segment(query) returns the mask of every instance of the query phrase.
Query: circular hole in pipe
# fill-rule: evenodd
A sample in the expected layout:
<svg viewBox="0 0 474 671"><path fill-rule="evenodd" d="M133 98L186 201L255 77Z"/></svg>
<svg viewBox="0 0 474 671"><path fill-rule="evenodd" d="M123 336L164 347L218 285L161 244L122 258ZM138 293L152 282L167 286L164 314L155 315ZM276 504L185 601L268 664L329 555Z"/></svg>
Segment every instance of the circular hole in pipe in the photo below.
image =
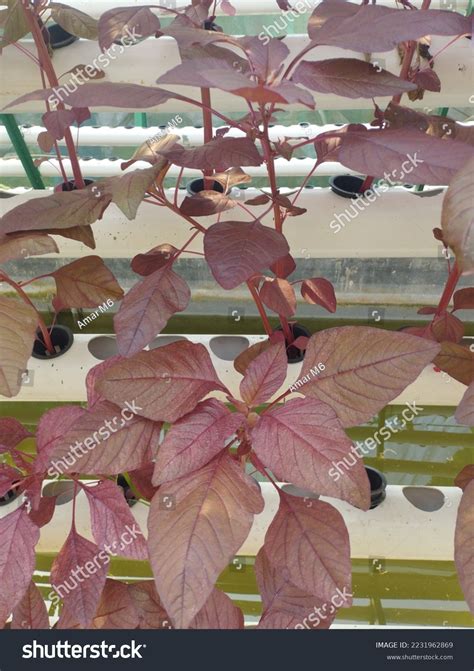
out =
<svg viewBox="0 0 474 671"><path fill-rule="evenodd" d="M58 24L53 24L47 28L49 35L49 42L52 49L59 49L68 46L72 44L79 39L79 38L72 34L67 31Z"/></svg>
<svg viewBox="0 0 474 671"><path fill-rule="evenodd" d="M67 326L59 325L55 325L52 329L48 329L53 347L55 352L52 354L48 351L44 342L41 330L39 328L37 331L32 353L32 356L37 359L51 359L56 358L66 353L71 347L74 340L74 336L71 330Z"/></svg>
<svg viewBox="0 0 474 671"><path fill-rule="evenodd" d="M364 182L363 178L353 175L338 175L330 178L329 183L332 191L336 194L342 197L355 199L363 195L360 190Z"/></svg>
<svg viewBox="0 0 474 671"><path fill-rule="evenodd" d="M403 488L403 494L408 501L415 507L420 510L427 512L434 512L441 509L445 502L445 496L441 491L433 487L426 487L408 486Z"/></svg>
<svg viewBox="0 0 474 671"><path fill-rule="evenodd" d="M384 501L386 494L387 481L385 475L377 469L368 466L364 466L369 480L371 493L371 502L370 509L373 509L380 505Z"/></svg>
<svg viewBox="0 0 474 671"><path fill-rule="evenodd" d="M59 482L53 482L47 483L43 489L43 496L48 497L56 497L56 505L64 505L72 501L74 494L75 483L71 481L61 481Z"/></svg>
<svg viewBox="0 0 474 671"><path fill-rule="evenodd" d="M211 339L209 345L212 352L219 358L226 361L232 361L244 350L249 347L249 341L246 337L240 336L216 336Z"/></svg>
<svg viewBox="0 0 474 671"><path fill-rule="evenodd" d="M88 350L94 357L101 360L105 360L118 354L116 338L108 336L98 336L98 337L91 339L88 344Z"/></svg>
<svg viewBox="0 0 474 671"><path fill-rule="evenodd" d="M202 178L197 178L186 184L186 188L190 196L196 195L198 193L205 190L204 179ZM222 184L214 179L211 190L216 191L220 193L224 193L224 188Z"/></svg>

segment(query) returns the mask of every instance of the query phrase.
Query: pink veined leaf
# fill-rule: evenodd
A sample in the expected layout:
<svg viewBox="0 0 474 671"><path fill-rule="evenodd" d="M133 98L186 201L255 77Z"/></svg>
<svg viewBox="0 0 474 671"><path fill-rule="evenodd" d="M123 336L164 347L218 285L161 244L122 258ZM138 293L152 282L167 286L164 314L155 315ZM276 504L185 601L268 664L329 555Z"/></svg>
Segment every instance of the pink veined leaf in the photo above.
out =
<svg viewBox="0 0 474 671"><path fill-rule="evenodd" d="M323 495L342 499L364 510L368 510L370 503L370 488L363 462L358 456L353 456L352 443L344 431L333 409L316 399L306 398L289 400L284 405L275 407L262 414L258 422L252 431L252 443L255 451L263 463L268 466L279 480L288 481L295 485ZM335 468L334 464L348 459L348 467L341 473Z"/></svg>
<svg viewBox="0 0 474 671"><path fill-rule="evenodd" d="M441 349L439 353L432 362L435 366L449 374L449 375L463 384L468 385L474 381L474 353L467 346L447 341L441 343Z"/></svg>
<svg viewBox="0 0 474 671"><path fill-rule="evenodd" d="M98 402L105 399L95 390L95 386L100 378L102 377L107 369L119 362L125 359L119 355L115 355L101 362L89 370L86 377L86 384L88 407L90 410Z"/></svg>
<svg viewBox="0 0 474 671"><path fill-rule="evenodd" d="M208 216L231 209L236 206L237 202L226 195L212 190L205 190L195 194L191 197L185 197L180 206L180 210L183 214L195 217L204 216Z"/></svg>
<svg viewBox="0 0 474 671"><path fill-rule="evenodd" d="M171 427L159 449L156 461L153 479L153 484L157 485L177 479L203 467L223 450L226 442L245 421L245 417L240 413L231 413L224 404L216 399L209 399L199 403L193 411L180 419Z"/></svg>
<svg viewBox="0 0 474 671"><path fill-rule="evenodd" d="M217 282L225 289L233 289L253 275L263 271L280 258L289 253L289 248L285 237L280 233L256 221L247 223L227 221L217 223L209 227L204 237L204 253L213 275Z"/></svg>
<svg viewBox="0 0 474 671"><path fill-rule="evenodd" d="M276 278L267 278L259 292L261 299L266 306L273 311L288 318L293 316L296 312L297 307L296 300L296 296L293 287L286 279Z"/></svg>
<svg viewBox="0 0 474 671"><path fill-rule="evenodd" d="M424 306L417 310L417 314L426 315L428 315L435 314L437 310L437 307L433 306Z"/></svg>
<svg viewBox="0 0 474 671"><path fill-rule="evenodd" d="M13 611L12 618L11 629L33 629L38 630L49 629L49 620L47 608L43 598L37 586L32 579L28 588L23 597Z"/></svg>
<svg viewBox="0 0 474 671"><path fill-rule="evenodd" d="M456 343L460 342L464 335L465 328L463 322L458 318L449 312L445 311L434 319L431 326L431 330L437 341L440 342L448 341Z"/></svg>
<svg viewBox="0 0 474 671"><path fill-rule="evenodd" d="M377 96L390 96L416 89L416 85L406 81L374 64L354 58L334 58L317 61L300 61L292 76L292 81L319 93L330 93L349 98L371 98Z"/></svg>
<svg viewBox="0 0 474 671"><path fill-rule="evenodd" d="M167 162L165 158L158 153L160 148L173 146L179 138L177 134L168 133L147 140L137 148L130 159L120 164L122 171L138 161L144 161L149 163L152 165L158 165L164 170L168 162Z"/></svg>
<svg viewBox="0 0 474 671"><path fill-rule="evenodd" d="M332 283L324 278L312 278L310 279L304 280L301 286L301 294L305 301L311 304L315 304L319 305L333 314L337 308L337 301L334 289Z"/></svg>
<svg viewBox="0 0 474 671"><path fill-rule="evenodd" d="M36 507L36 509L32 507L29 513L29 517L34 524L40 528L47 525L52 519L55 511L57 496L45 496L43 497L39 497Z"/></svg>
<svg viewBox="0 0 474 671"><path fill-rule="evenodd" d="M0 297L0 394L9 397L15 396L20 390L22 380L20 375L27 369L27 363L32 351L38 322L38 316L36 311L32 306L14 298Z"/></svg>
<svg viewBox="0 0 474 671"><path fill-rule="evenodd" d="M474 481L471 480L464 490L458 510L457 514L454 545L454 557L459 579L464 596L471 612L474 613Z"/></svg>
<svg viewBox="0 0 474 671"><path fill-rule="evenodd" d="M256 557L254 569L260 594L262 598L263 612L258 628L264 629L304 628L303 620L312 622L308 628L317 628L324 629L329 628L336 614L336 609L332 606L332 612L326 603L317 596L310 595L291 583L286 572L277 570L270 561L263 546ZM309 619L318 609L321 615L319 624L313 625L315 618Z"/></svg>
<svg viewBox="0 0 474 671"><path fill-rule="evenodd" d="M225 14L229 16L233 16L236 14L236 10L229 0L221 0L220 7Z"/></svg>
<svg viewBox="0 0 474 671"><path fill-rule="evenodd" d="M57 311L67 308L96 308L109 299L113 301L123 298L123 291L112 273L107 267L101 257L92 255L75 260L50 274L55 279L57 295L52 302Z"/></svg>
<svg viewBox="0 0 474 671"><path fill-rule="evenodd" d="M358 52L374 53L392 50L402 41L415 40L426 35L436 35L453 36L471 33L472 29L469 18L455 12L439 10L408 11L404 9L397 9L376 5L359 6L349 2L343 11L337 7L339 15L324 17L326 7L337 4L327 0L315 8L308 25L308 35L317 44L339 47Z"/></svg>
<svg viewBox="0 0 474 671"><path fill-rule="evenodd" d="M466 274L474 274L474 218L472 214L472 184L474 180L474 157L453 177L443 201L441 220L444 242L452 248L455 254L459 268Z"/></svg>
<svg viewBox="0 0 474 671"><path fill-rule="evenodd" d="M280 504L278 512L267 531L265 538L265 550L273 565L280 573L284 573L295 586L310 594L315 595L323 601L330 602L334 595L340 591L351 590L351 569L349 536L341 514L329 504L316 499L310 501L310 506L302 499L280 492Z"/></svg>
<svg viewBox="0 0 474 671"><path fill-rule="evenodd" d="M178 143L171 148L159 152L175 165L188 168L225 170L234 166L260 166L263 160L254 143L250 138L223 137L214 139L199 147L192 149L187 149Z"/></svg>
<svg viewBox="0 0 474 671"><path fill-rule="evenodd" d="M150 502L158 489L152 484L152 479L155 467L155 462L152 462L140 468L127 472L134 491L138 493L140 497Z"/></svg>
<svg viewBox="0 0 474 671"><path fill-rule="evenodd" d="M9 450L16 447L21 442L32 435L18 420L12 417L0 417L0 452Z"/></svg>
<svg viewBox="0 0 474 671"><path fill-rule="evenodd" d="M291 254L288 254L278 260L270 266L270 270L278 277L285 279L291 274L293 273L296 268L296 264Z"/></svg>
<svg viewBox="0 0 474 671"><path fill-rule="evenodd" d="M116 554L136 560L144 560L148 558L146 540L125 499L122 488L110 480L104 480L92 486L81 485L87 497L90 509L92 533L95 541L100 549L111 547Z"/></svg>
<svg viewBox="0 0 474 671"><path fill-rule="evenodd" d="M18 470L4 463L0 463L0 498L4 496L11 489L13 484L19 480L24 479L22 473Z"/></svg>
<svg viewBox="0 0 474 671"><path fill-rule="evenodd" d="M98 37L99 45L102 51L109 49L116 41L123 40L122 45L127 46L131 45L138 41L137 38L143 38L155 35L160 32L160 22L157 16L146 6L114 8L103 13L100 17L98 27Z"/></svg>
<svg viewBox="0 0 474 671"><path fill-rule="evenodd" d="M114 107L130 109L143 109L157 106L172 98L180 99L177 94L155 87L149 87L136 84L105 82L99 83L86 83L64 96L64 88L59 91L54 88L46 89L38 89L22 96L7 105L4 109L34 100L41 100L45 101L56 96L58 100L72 107Z"/></svg>
<svg viewBox="0 0 474 671"><path fill-rule="evenodd" d="M79 406L60 406L49 410L43 414L38 424L36 433L37 453L37 457L33 466L35 473L43 472L47 467L56 444L58 444L64 434L67 433L77 420L85 414L85 410Z"/></svg>
<svg viewBox="0 0 474 671"><path fill-rule="evenodd" d="M153 580L137 582L129 585L129 592L139 617L139 629L160 629L164 628L171 629L172 627L169 617L164 608L156 589L155 583Z"/></svg>
<svg viewBox="0 0 474 671"><path fill-rule="evenodd" d="M214 630L225 629L244 629L244 619L242 611L233 602L229 596L215 587L214 589L202 608L190 624L190 629L210 629Z"/></svg>
<svg viewBox="0 0 474 671"><path fill-rule="evenodd" d="M170 317L177 312L185 311L190 299L190 289L184 280L171 269L170 265L165 265L138 282L125 296L118 311L114 317L114 323L119 353L124 356L129 356L140 352L166 325Z"/></svg>
<svg viewBox="0 0 474 671"><path fill-rule="evenodd" d="M166 170L167 162L164 158L148 168L134 170L122 175L114 176L109 178L103 182L105 191L111 195L113 201L120 209L124 213L128 220L132 220L136 218L139 205L141 204L147 192L152 186L163 170Z"/></svg>
<svg viewBox="0 0 474 671"><path fill-rule="evenodd" d="M309 337L305 336L299 336L293 341L292 346L300 350L305 350L307 346L309 339Z"/></svg>
<svg viewBox="0 0 474 671"><path fill-rule="evenodd" d="M458 487L464 491L469 483L474 479L474 464L470 464L466 466L459 472L454 481L454 485Z"/></svg>
<svg viewBox="0 0 474 671"><path fill-rule="evenodd" d="M48 472L71 473L84 473L100 475L117 475L123 472L141 467L154 458L159 445L160 423L150 421L136 414L141 411L139 404L134 401L124 401L123 409L107 401L98 402L75 421L68 431L54 444L54 448L48 456L50 464Z"/></svg>
<svg viewBox="0 0 474 671"><path fill-rule="evenodd" d="M453 296L453 304L454 302L453 310L466 309L474 309L474 287L467 287L466 288L460 289L455 292Z"/></svg>
<svg viewBox="0 0 474 671"><path fill-rule="evenodd" d="M338 152L339 161L353 170L377 177L383 177L387 174L391 175L393 180L398 181L436 185L444 185L450 183L462 165L474 156L474 148L462 142L447 140L425 134L411 128L407 129L355 131L344 134Z"/></svg>
<svg viewBox="0 0 474 671"><path fill-rule="evenodd" d="M436 92L440 92L441 88L441 84L440 80L438 76L434 70L428 67L418 71L414 74L413 80L416 85L424 90L427 90Z"/></svg>
<svg viewBox="0 0 474 671"><path fill-rule="evenodd" d="M50 2L51 13L52 19L68 32L80 38L91 40L97 40L98 36L98 21L85 13L62 3L54 2Z"/></svg>
<svg viewBox="0 0 474 671"><path fill-rule="evenodd" d="M92 629L137 629L139 624L139 616L129 592L130 585L118 580L107 578L92 624Z"/></svg>
<svg viewBox="0 0 474 671"><path fill-rule="evenodd" d="M238 38L239 44L244 48L249 59L253 66L252 70L256 73L261 81L267 82L271 83L281 71L284 66L284 62L290 53L288 47L281 39L271 38L266 42L255 36Z"/></svg>
<svg viewBox="0 0 474 671"><path fill-rule="evenodd" d="M60 192L46 197L34 198L8 211L2 218L0 229L0 235L22 231L32 230L39 231L43 229L56 234L64 228L67 235L67 228L85 227L101 218L105 209L111 201L110 196L106 194L97 198L92 190L93 186L89 186L83 189L67 192Z"/></svg>
<svg viewBox="0 0 474 671"><path fill-rule="evenodd" d="M10 260L15 259L27 258L31 256L54 253L59 251L54 239L47 235L39 233L18 235L10 235L0 238L0 263L2 264Z"/></svg>
<svg viewBox="0 0 474 671"><path fill-rule="evenodd" d="M0 519L0 582L1 586L0 597L0 626L2 627L8 617L20 602L28 588L32 577L35 565L35 547L38 542L40 534L39 530L29 518L24 505L13 512Z"/></svg>
<svg viewBox="0 0 474 671"><path fill-rule="evenodd" d="M458 424L469 426L474 426L474 382L472 382L466 390L458 407L455 414L455 418Z"/></svg>
<svg viewBox="0 0 474 671"><path fill-rule="evenodd" d="M106 579L110 558L104 550L100 550L98 546L80 535L73 526L64 544L55 559L51 568L51 585L63 601L65 610L73 615L77 622L84 627L89 626L96 611ZM83 579L79 580L77 576L79 570Z"/></svg>
<svg viewBox="0 0 474 671"><path fill-rule="evenodd" d="M158 592L176 628L187 628L205 603L212 591L217 577L230 561L240 547L250 531L254 515L263 510L264 502L257 482L243 472L242 468L224 451L203 468L173 482L162 485L152 501L148 522L149 534L148 539L150 559ZM167 506L164 502L171 502L171 506Z"/></svg>
<svg viewBox="0 0 474 671"><path fill-rule="evenodd" d="M313 335L309 340L301 373L301 379L308 375L310 380L297 389L306 396L317 398L332 407L345 427L358 425L370 419L388 403L398 396L421 372L440 351L440 344L404 333L390 332L375 328L358 326L330 328ZM321 362L326 368L315 377L310 371Z"/></svg>
<svg viewBox="0 0 474 671"><path fill-rule="evenodd" d="M197 403L212 390L228 391L219 380L212 364L209 354L203 345L180 341L146 352L142 352L116 364L107 370L96 386L96 390L109 400L119 404L132 398L142 408L138 411L141 416L157 421L173 422L194 409Z"/></svg>
<svg viewBox="0 0 474 671"><path fill-rule="evenodd" d="M158 270L163 266L166 265L171 258L179 250L171 244L165 243L152 248L149 252L139 254L134 257L131 262L131 268L136 273L143 276L147 276Z"/></svg>
<svg viewBox="0 0 474 671"><path fill-rule="evenodd" d="M271 346L258 355L250 364L246 369L243 380L240 383L240 391L242 399L250 406L257 406L269 400L278 390L283 384L286 378L288 363L284 344L280 343Z"/></svg>
<svg viewBox="0 0 474 671"><path fill-rule="evenodd" d="M43 122L47 130L55 140L63 139L65 131L76 121L76 113L72 110L59 109L52 111L46 112L42 117Z"/></svg>

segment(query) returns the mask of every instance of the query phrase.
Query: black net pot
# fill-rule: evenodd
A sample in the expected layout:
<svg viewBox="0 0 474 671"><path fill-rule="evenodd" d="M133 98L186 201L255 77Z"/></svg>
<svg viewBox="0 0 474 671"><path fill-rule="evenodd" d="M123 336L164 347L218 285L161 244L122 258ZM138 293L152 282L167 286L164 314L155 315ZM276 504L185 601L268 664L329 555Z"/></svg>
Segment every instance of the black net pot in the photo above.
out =
<svg viewBox="0 0 474 671"><path fill-rule="evenodd" d="M70 45L79 39L79 38L72 34L67 31L58 24L54 24L48 27L49 39L49 43L52 49L59 49Z"/></svg>
<svg viewBox="0 0 474 671"><path fill-rule="evenodd" d="M301 350L291 345L292 346L287 347L287 355L288 363L297 363L301 362L304 358L305 350ZM297 323L289 326L295 339L301 336L310 338L311 334L305 327ZM280 326L275 329L278 331L282 331L282 327Z"/></svg>
<svg viewBox="0 0 474 671"><path fill-rule="evenodd" d="M342 197L354 199L359 197L362 195L360 190L364 182L363 178L353 175L338 175L330 178L329 182L331 190L336 194Z"/></svg>
<svg viewBox="0 0 474 671"><path fill-rule="evenodd" d="M386 498L386 493L387 481L385 475L380 471L372 467L364 466L369 479L371 494L371 502L370 509L373 509L380 505Z"/></svg>
<svg viewBox="0 0 474 671"><path fill-rule="evenodd" d="M73 333L68 327L61 325L55 325L50 331L50 335L53 346L55 349L55 353L49 353L43 341L41 330L37 330L36 339L33 347L32 356L37 359L52 359L63 355L71 348L74 338Z"/></svg>
<svg viewBox="0 0 474 671"><path fill-rule="evenodd" d="M186 189L189 195L193 196L202 191L207 190L211 190L216 191L220 193L224 193L224 186L219 182L214 180L209 186L205 185L205 181L204 178L196 178L191 181L186 185ZM207 184L211 180L206 180Z"/></svg>

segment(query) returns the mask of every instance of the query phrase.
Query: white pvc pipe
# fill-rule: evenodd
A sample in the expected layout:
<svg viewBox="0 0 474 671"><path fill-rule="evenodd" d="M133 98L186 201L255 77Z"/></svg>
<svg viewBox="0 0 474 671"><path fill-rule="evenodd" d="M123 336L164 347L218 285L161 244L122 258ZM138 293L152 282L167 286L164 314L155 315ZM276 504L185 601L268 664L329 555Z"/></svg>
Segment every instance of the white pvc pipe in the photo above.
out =
<svg viewBox="0 0 474 671"><path fill-rule="evenodd" d="M114 8L147 5L151 4L149 0L70 0L69 5L81 10L98 19L104 12ZM277 15L281 13L277 5L276 0L232 0L232 6L236 9L237 17L256 14L268 14ZM175 9L185 6L186 2L179 2L176 0L165 0L157 4ZM307 10L308 17L320 0L304 0ZM463 13L467 5L467 0L457 0L456 5L457 11ZM397 6L394 0L378 0L377 4L392 7ZM432 3L431 8L440 9L446 9L449 7L441 3ZM411 4L420 9L423 0L412 0ZM224 15L220 3L218 3L216 9L216 15ZM161 14L160 9L156 13ZM296 3L289 3L293 5Z"/></svg>
<svg viewBox="0 0 474 671"><path fill-rule="evenodd" d="M14 400L19 402L60 401L82 402L86 400L85 380L88 371L102 360L92 354L89 346L97 353L97 348L103 348L105 358L115 353L115 336L87 335L83 333L74 335L74 343L70 350L61 356L50 361L30 358L24 383ZM244 349L249 345L265 340L265 336L246 335L232 336L202 335L189 334L178 336L163 334L156 337L156 343L168 344L172 338L183 339L202 344L208 349L212 362L221 380L236 398L240 397L239 387L242 376L234 369L233 360ZM466 386L451 378L448 384L443 384L433 365L428 365L413 383L408 386L398 397L393 400L391 404L415 403L420 407L435 405L457 407L462 397ZM281 389L289 388L300 376L302 363L288 365L287 377ZM0 396L0 402L12 399ZM224 400L224 395L220 392L216 394ZM294 393L287 398L296 397ZM238 315L234 318L238 321Z"/></svg>
<svg viewBox="0 0 474 671"><path fill-rule="evenodd" d="M432 227L439 225L443 194L422 197L401 187L394 187L359 211L352 200L342 198L327 188L304 189L296 204L308 210L305 214L286 220L284 230L294 257L308 259L329 258L440 258L440 243L432 236ZM162 242L172 243L179 249L189 237L189 226L168 210L142 202L136 220L130 222L113 203L108 207L102 220L93 225L97 246L95 252L106 258L129 258ZM31 190L10 198L0 199L0 213L4 215L13 208L34 198L47 196L50 192L42 190ZM90 254L91 250L80 243L56 236L61 257L76 257ZM249 215L241 207L237 206L222 215L223 220L249 221ZM235 189L232 194L238 202L243 202L260 194L258 190L250 188L245 190ZM198 236L191 247L195 251L202 251L202 236ZM215 222L216 217L200 217L201 224L207 226ZM357 278L347 275L345 288L349 291ZM252 211L257 217L265 211L266 206L252 207ZM174 192L168 189L167 196L171 200ZM179 201L186 195L184 189L180 194ZM289 190L282 189L282 195Z"/></svg>
<svg viewBox="0 0 474 671"><path fill-rule="evenodd" d="M454 487L417 487L421 495L427 495L436 489L444 499L443 507L433 512L426 512L414 506L405 496L403 486L387 486L385 501L371 511L362 511L338 499L321 496L321 500L329 502L342 514L349 532L352 559L372 557L395 560L453 561L454 533L457 511L462 493L461 489ZM255 517L250 534L237 553L242 556L255 556L263 544L266 531L278 509L279 495L271 483L260 483L265 505L264 511ZM72 502L57 505L53 520L41 529L41 536L36 549L37 553L58 553L63 544L71 525L72 513ZM76 505L76 527L79 534L91 539L89 508L85 494L82 490L78 493ZM139 501L130 510L146 537L149 507ZM0 507L0 519L16 509L22 501L20 497L8 505ZM311 499L306 498L306 504L311 505Z"/></svg>
<svg viewBox="0 0 474 671"><path fill-rule="evenodd" d="M123 172L120 166L124 159L87 159L81 158L79 162L81 170L85 177L92 178L106 177L120 175L134 170L147 168L151 165L140 160ZM311 158L293 159L289 161L283 158L277 158L275 162L277 173L281 177L303 177L307 175L314 165L315 159ZM21 177L26 175L20 159L11 158L0 159L0 178ZM331 162L324 162L314 172L314 176L324 176L338 174L355 173L339 163ZM61 177L58 159L52 158L46 162L42 162L38 169L43 177ZM267 177L267 167L263 164L259 166L249 166L244 168L246 173L253 177ZM186 168L184 172L185 177L202 177L202 170ZM178 166L172 165L166 177L178 177L180 170ZM67 174L72 174L70 159L63 159L63 165Z"/></svg>
<svg viewBox="0 0 474 671"><path fill-rule="evenodd" d="M115 58L106 68L104 81L128 83L155 86L157 78L181 62L176 42L172 38L162 37L157 40L152 37L130 47L121 54L114 53ZM441 93L425 92L423 100L411 102L405 97L404 104L428 110L444 107L466 107L469 103L468 94L473 76L474 64L471 52L471 40L460 39L440 54L436 61L435 69L441 81ZM18 49L7 47L2 54L2 88L0 94L0 107L4 107L21 95L42 87L39 71ZM67 73L78 64L94 64L100 53L98 43L86 40L79 40L69 46L56 51L54 60L57 73ZM330 94L316 94L317 107L321 110L340 109L372 109L372 102L367 99L350 99ZM221 112L248 112L246 99L213 88L212 95L212 105ZM393 73L399 73L400 63L398 52L394 51L372 55L372 61ZM337 48L320 46L314 57L318 59L341 57L361 58L361 54ZM170 100L151 110L174 114L199 109L175 100ZM308 44L307 35L289 35L286 40L292 58ZM46 110L44 102L33 101L8 109L10 113ZM193 87L165 87L193 98L200 100L200 90ZM435 54L448 44L450 38L433 36L430 51ZM377 97L377 103L383 107L389 102L389 97ZM28 49L34 51L34 44L26 39L22 44ZM94 107L94 111L114 108ZM308 109L301 106L289 106L295 109ZM63 77L60 82L68 82L67 77Z"/></svg>

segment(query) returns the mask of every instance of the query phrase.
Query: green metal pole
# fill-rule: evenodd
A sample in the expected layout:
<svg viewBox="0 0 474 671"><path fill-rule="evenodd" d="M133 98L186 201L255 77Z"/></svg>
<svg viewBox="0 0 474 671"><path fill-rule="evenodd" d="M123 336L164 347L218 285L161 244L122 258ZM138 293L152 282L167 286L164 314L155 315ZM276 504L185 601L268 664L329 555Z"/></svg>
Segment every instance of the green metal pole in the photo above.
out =
<svg viewBox="0 0 474 671"><path fill-rule="evenodd" d="M33 161L23 137L16 122L14 115L10 114L0 114L0 121L5 127L15 150L21 162L32 187L36 189L46 189L39 171Z"/></svg>

